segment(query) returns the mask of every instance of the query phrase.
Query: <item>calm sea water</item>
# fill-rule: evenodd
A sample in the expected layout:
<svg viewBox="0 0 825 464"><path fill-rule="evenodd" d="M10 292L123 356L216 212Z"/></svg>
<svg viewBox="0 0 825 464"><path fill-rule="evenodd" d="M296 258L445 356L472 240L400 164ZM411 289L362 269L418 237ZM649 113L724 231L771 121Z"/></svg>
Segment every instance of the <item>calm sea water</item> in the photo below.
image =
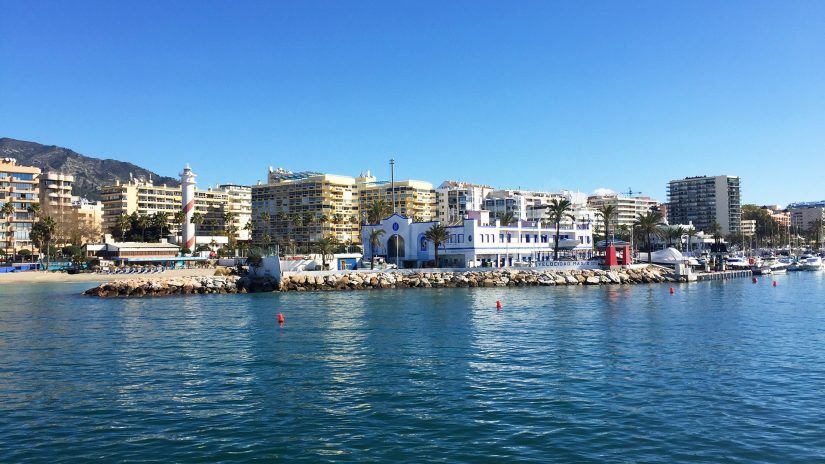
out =
<svg viewBox="0 0 825 464"><path fill-rule="evenodd" d="M142 299L93 299L78 294L90 284L0 286L0 462L160 461L164 462L285 461L501 462L519 460L541 462L824 462L825 446L825 273L798 273L753 283L748 279L677 286L673 296L666 286L424 290L200 296ZM287 317L283 329L275 322L278 311ZM502 312L494 310L498 298L505 304Z"/></svg>

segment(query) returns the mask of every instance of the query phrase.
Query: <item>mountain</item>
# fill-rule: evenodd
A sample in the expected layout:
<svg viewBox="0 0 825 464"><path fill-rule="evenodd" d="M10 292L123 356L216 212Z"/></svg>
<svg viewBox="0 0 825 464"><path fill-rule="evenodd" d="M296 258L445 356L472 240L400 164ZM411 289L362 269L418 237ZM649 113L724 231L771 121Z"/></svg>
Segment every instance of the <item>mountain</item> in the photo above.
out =
<svg viewBox="0 0 825 464"><path fill-rule="evenodd" d="M113 184L118 180L125 182L130 179L130 175L136 178L152 179L155 184L180 185L176 178L160 176L153 172L131 163L110 159L101 159L83 155L66 148L7 138L0 138L0 158L10 157L17 159L18 164L38 167L43 171L53 171L73 175L75 179L73 194L93 200L100 200L99 187Z"/></svg>

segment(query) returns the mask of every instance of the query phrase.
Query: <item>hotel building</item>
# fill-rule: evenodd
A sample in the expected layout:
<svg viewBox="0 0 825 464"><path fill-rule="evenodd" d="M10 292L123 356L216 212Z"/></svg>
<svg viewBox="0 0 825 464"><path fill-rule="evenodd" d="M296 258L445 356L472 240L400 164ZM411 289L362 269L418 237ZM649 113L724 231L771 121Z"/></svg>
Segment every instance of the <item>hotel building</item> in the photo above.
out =
<svg viewBox="0 0 825 464"><path fill-rule="evenodd" d="M298 245L308 245L326 237L334 237L341 243L359 242L359 194L355 179L351 177L313 172L299 172L295 173L280 168L275 170L270 167L267 183L251 186L251 205L254 228L252 240L256 243L264 243L267 237L272 243L290 241Z"/></svg>
<svg viewBox="0 0 825 464"><path fill-rule="evenodd" d="M375 225L364 225L362 229L362 239L365 261L375 256L384 257L388 262L397 263L400 268L417 268L433 264L439 267L505 267L513 265L530 265L534 266L551 265L554 247L555 228L542 226L540 222L520 220L510 226L502 226L499 219L491 219L490 211L469 211L461 225L445 226L451 237L439 250L439 262L435 264L434 244L425 238L426 232L436 221L414 222L410 218L395 214ZM576 224L562 227L559 233L559 255L581 259L591 258L593 248L591 224ZM384 230L380 245L373 250L370 241L370 232L375 229Z"/></svg>
<svg viewBox="0 0 825 464"><path fill-rule="evenodd" d="M181 186L174 187L165 185L154 185L151 180L131 179L127 182L122 183L118 181L113 185L101 187L101 192L103 207L103 226L105 230L111 232L116 229L117 219L120 215L130 215L134 214L150 216L159 213L168 213L172 233L179 233L179 228L176 224L172 224L172 216L182 208L182 195ZM211 189L205 190L195 189L195 212L203 215L204 220L203 224L197 225L197 234L201 236L212 236L223 235L226 231L223 214L229 210L229 194L223 190L215 190Z"/></svg>
<svg viewBox="0 0 825 464"><path fill-rule="evenodd" d="M671 181L668 186L668 222L674 224L685 224L692 222L697 230L708 231L714 222L718 224L723 235L741 233L741 212L740 181L739 177L721 175L723 176L709 176L689 177L684 179Z"/></svg>
<svg viewBox="0 0 825 464"><path fill-rule="evenodd" d="M362 212L366 212L370 205L377 201L383 201L391 207L393 206L393 189L395 198L394 212L421 221L429 221L437 218L436 199L436 193L431 183L417 180L402 180L393 182L379 181L367 171L356 178L359 200L359 206Z"/></svg>
<svg viewBox="0 0 825 464"><path fill-rule="evenodd" d="M42 216L50 216L54 218L62 216L72 207L72 190L74 183L74 176L55 172L45 172L39 176L39 199Z"/></svg>
<svg viewBox="0 0 825 464"><path fill-rule="evenodd" d="M817 220L825 222L825 201L819 201L817 202L802 202L789 204L788 209L790 217L790 225L799 230L808 230Z"/></svg>
<svg viewBox="0 0 825 464"><path fill-rule="evenodd" d="M4 254L17 252L23 248L33 250L33 245L30 239L30 234L35 216L27 210L32 203L38 203L38 178L41 172L40 168L18 165L15 158L1 158L0 163L0 206L10 202L14 207L14 214L8 216L4 214L0 219L0 242L3 248Z"/></svg>
<svg viewBox="0 0 825 464"><path fill-rule="evenodd" d="M606 195L593 195L588 197L587 202L591 208L596 209L606 206L614 206L618 214L612 219L612 225L616 227L626 226L631 228L641 213L647 213L659 205L658 201L646 196L626 196L614 193ZM602 231L603 227L603 219L598 214L598 230Z"/></svg>
<svg viewBox="0 0 825 464"><path fill-rule="evenodd" d="M234 217L232 223L237 229L236 236L238 240L246 241L250 240L250 234L247 225L251 221L252 207L252 200L251 202L252 191L251 187L232 184L223 184L218 186L218 189L223 191L227 194L228 202L228 212L232 213Z"/></svg>
<svg viewBox="0 0 825 464"><path fill-rule="evenodd" d="M474 184L449 180L445 180L439 187L435 189L436 195L437 220L446 224L461 223L464 217L468 211L481 211L484 207L484 201L488 194L494 189L490 186Z"/></svg>

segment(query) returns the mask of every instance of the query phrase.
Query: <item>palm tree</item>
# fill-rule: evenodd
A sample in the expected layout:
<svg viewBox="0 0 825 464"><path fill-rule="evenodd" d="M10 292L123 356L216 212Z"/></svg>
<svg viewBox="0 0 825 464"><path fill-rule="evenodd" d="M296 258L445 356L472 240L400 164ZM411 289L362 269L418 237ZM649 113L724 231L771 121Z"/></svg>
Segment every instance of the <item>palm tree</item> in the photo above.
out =
<svg viewBox="0 0 825 464"><path fill-rule="evenodd" d="M508 211L500 215L500 221L502 226L508 226L516 222L517 220L516 216L515 215L512 211Z"/></svg>
<svg viewBox="0 0 825 464"><path fill-rule="evenodd" d="M173 214L172 219L173 223L177 225L178 229L182 230L182 226L186 221L186 213L182 210L178 210Z"/></svg>
<svg viewBox="0 0 825 464"><path fill-rule="evenodd" d="M708 229L708 232L713 238L716 243L719 243L722 238L721 227L717 221L713 220Z"/></svg>
<svg viewBox="0 0 825 464"><path fill-rule="evenodd" d="M38 203L32 203L27 206L27 212L31 213L32 215L32 219L35 220L41 211L41 205Z"/></svg>
<svg viewBox="0 0 825 464"><path fill-rule="evenodd" d="M651 211L647 213L639 213L636 221L634 225L645 238L648 254L648 263L652 263L652 243L653 237L660 234L659 226L662 222L662 214L657 211Z"/></svg>
<svg viewBox="0 0 825 464"><path fill-rule="evenodd" d="M387 216L392 213L392 208L386 201L382 200L375 200L372 204L368 206L367 213L367 220L369 224L377 224L383 219Z"/></svg>
<svg viewBox="0 0 825 464"><path fill-rule="evenodd" d="M12 260L14 260L14 256L16 252L14 248L14 239L13 218L16 210L14 206L11 201L7 201L0 209L1 214L7 217L7 220L9 229L6 234L7 242L7 248L12 248Z"/></svg>
<svg viewBox="0 0 825 464"><path fill-rule="evenodd" d="M46 253L46 269L48 269L50 258L50 245L52 238L53 238L57 228L56 222L49 216L45 216L32 226L32 232L37 240L39 242L45 245Z"/></svg>
<svg viewBox="0 0 825 464"><path fill-rule="evenodd" d="M159 231L160 238L163 238L164 234L164 230L168 228L169 218L169 214L165 212L156 212L153 217L153 221L154 225L158 227Z"/></svg>
<svg viewBox="0 0 825 464"><path fill-rule="evenodd" d="M675 244L677 248L681 251L682 245L681 239L685 232L684 228L680 226L671 226L666 231L669 246Z"/></svg>
<svg viewBox="0 0 825 464"><path fill-rule="evenodd" d="M685 233L687 236L686 251L691 251L691 238L697 235L697 230L693 227L691 226L685 229Z"/></svg>
<svg viewBox="0 0 825 464"><path fill-rule="evenodd" d="M328 237L323 237L317 242L315 246L318 253L321 254L322 260L322 270L326 270L326 257L331 254L334 254L335 250L338 245L338 243L335 237L330 236Z"/></svg>
<svg viewBox="0 0 825 464"><path fill-rule="evenodd" d="M195 248L197 248L197 244L198 226L204 223L205 219L204 214L196 212L191 215L190 222L195 225L194 232L195 244Z"/></svg>
<svg viewBox="0 0 825 464"><path fill-rule="evenodd" d="M385 230L381 229L374 229L370 231L369 240L370 245L371 249L371 265L370 269L374 269L374 262L376 253L376 249L380 246L381 241L381 237L385 234Z"/></svg>
<svg viewBox="0 0 825 464"><path fill-rule="evenodd" d="M129 215L125 214L122 214L117 217L116 222L116 226L120 231L121 237L121 241L125 241L126 230L131 228L131 219Z"/></svg>
<svg viewBox="0 0 825 464"><path fill-rule="evenodd" d="M558 251L560 231L560 224L564 219L568 218L575 221L575 217L571 214L572 208L572 203L567 199L552 199L549 205L546 206L547 210L548 219L550 223L555 224L556 233L554 239L554 261L558 259Z"/></svg>
<svg viewBox="0 0 825 464"><path fill-rule="evenodd" d="M424 237L429 241L433 242L434 246L434 250L435 266L438 267L438 251L440 246L445 243L449 240L449 234L445 227L439 223L432 226L425 234Z"/></svg>
<svg viewBox="0 0 825 464"><path fill-rule="evenodd" d="M604 229L605 241L606 244L612 242L611 237L610 231L610 227L613 221L617 217L618 211L617 205L605 204L597 208L597 215L601 217L604 225Z"/></svg>
<svg viewBox="0 0 825 464"><path fill-rule="evenodd" d="M141 229L142 233L141 237L143 242L145 242L145 236L146 228L151 225L151 218L147 215L140 215L137 219L137 226Z"/></svg>

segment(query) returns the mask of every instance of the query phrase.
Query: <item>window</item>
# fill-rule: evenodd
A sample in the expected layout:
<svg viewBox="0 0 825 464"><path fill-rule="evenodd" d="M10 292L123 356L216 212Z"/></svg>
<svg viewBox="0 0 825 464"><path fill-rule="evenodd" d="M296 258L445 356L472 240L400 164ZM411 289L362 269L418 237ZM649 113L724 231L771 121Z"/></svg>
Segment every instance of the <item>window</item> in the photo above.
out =
<svg viewBox="0 0 825 464"><path fill-rule="evenodd" d="M530 235L528 234L529 235L525 235L526 243L530 243Z"/></svg>

